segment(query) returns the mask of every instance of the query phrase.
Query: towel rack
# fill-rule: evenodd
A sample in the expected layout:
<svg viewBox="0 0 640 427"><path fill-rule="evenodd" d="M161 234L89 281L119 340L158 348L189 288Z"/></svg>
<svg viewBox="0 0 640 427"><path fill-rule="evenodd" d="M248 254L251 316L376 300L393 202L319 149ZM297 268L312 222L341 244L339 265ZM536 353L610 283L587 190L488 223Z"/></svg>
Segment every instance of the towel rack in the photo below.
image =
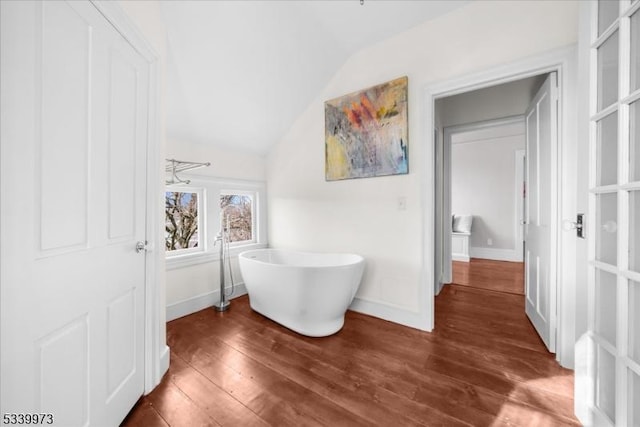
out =
<svg viewBox="0 0 640 427"><path fill-rule="evenodd" d="M189 184L191 180L184 180L180 178L177 174L185 171L210 166L211 162L194 162L182 161L174 159L166 159L165 172L170 173L171 175L170 179L165 181L166 185L179 184Z"/></svg>

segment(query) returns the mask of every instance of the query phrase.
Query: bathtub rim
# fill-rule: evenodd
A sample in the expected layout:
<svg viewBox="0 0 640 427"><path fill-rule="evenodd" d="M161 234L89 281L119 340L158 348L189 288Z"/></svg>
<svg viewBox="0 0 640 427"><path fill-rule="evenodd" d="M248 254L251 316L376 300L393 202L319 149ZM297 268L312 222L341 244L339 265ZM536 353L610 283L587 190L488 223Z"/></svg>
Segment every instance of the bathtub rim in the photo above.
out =
<svg viewBox="0 0 640 427"><path fill-rule="evenodd" d="M276 268L292 268L319 269L342 268L356 266L365 262L365 258L359 254L343 252L315 252L290 249L260 248L243 251L238 256L238 262L242 259L262 265L267 265ZM255 258L250 258L245 255L254 252L285 252L315 256L321 256L325 255L354 257L355 261L346 263L323 265L310 265L288 264L275 263L263 261Z"/></svg>

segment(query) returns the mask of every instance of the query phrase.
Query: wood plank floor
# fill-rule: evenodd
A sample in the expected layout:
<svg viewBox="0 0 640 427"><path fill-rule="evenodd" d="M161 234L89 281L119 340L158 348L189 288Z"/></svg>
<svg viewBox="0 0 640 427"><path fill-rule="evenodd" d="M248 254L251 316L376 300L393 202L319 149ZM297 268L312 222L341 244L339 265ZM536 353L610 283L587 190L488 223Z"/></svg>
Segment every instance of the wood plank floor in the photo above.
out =
<svg viewBox="0 0 640 427"><path fill-rule="evenodd" d="M252 311L245 296L233 300L230 311L220 314L210 308L167 324L168 344L171 348L171 363L169 371L157 389L141 399L124 422L123 426L397 426L430 425L457 426L538 426L579 425L573 414L573 373L559 366L546 350L525 317L523 296L458 285L447 285L436 299L436 330L432 333L423 332L350 311L343 329L332 337L312 338L300 336Z"/></svg>
<svg viewBox="0 0 640 427"><path fill-rule="evenodd" d="M453 283L463 286L470 286L472 287L524 295L524 262L508 262L473 258L468 262L453 261Z"/></svg>

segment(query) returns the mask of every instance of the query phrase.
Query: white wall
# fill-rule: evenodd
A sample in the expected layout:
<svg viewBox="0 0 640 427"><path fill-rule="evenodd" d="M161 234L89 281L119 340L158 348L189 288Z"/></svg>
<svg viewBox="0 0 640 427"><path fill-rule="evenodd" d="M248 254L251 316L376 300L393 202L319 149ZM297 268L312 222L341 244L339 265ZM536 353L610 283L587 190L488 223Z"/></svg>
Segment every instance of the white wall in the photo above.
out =
<svg viewBox="0 0 640 427"><path fill-rule="evenodd" d="M263 157L241 151L237 151L221 148L208 144L201 144L182 139L177 139L169 134L166 152L166 158L171 158L184 161L205 162L211 162L210 166L193 171L199 175L222 178L230 178L243 180L262 181L266 180L266 162Z"/></svg>
<svg viewBox="0 0 640 427"><path fill-rule="evenodd" d="M520 129L523 133L513 134L512 125L500 127L507 131L503 135L497 134L486 140L480 132L469 132L464 142L452 144L452 213L474 215L470 244L473 257L494 258L493 253L499 254L508 253L514 261L518 255L516 251L522 251L522 244L515 225L519 220L516 204L516 151L525 149L524 125ZM504 259L502 255L494 259Z"/></svg>
<svg viewBox="0 0 640 427"><path fill-rule="evenodd" d="M192 174L184 173L178 176L192 179L192 187L206 188L210 199L215 198L221 189L245 190L254 190L259 189L264 195L266 174L265 159L259 156L176 139L169 135L167 147L166 157L184 161L211 162L210 166L194 170ZM213 240L218 231L219 218L218 213L211 210L207 213L207 226L208 254L195 261L183 263L168 262L166 274L166 288L167 320L172 320L210 306L219 300L219 246L214 246ZM242 250L236 248L231 251L232 255L231 259L234 278L238 286L233 298L246 293L238 266L237 254ZM262 216L256 232L263 233L261 240L266 241L266 217ZM225 283L230 292L231 283L228 273Z"/></svg>
<svg viewBox="0 0 640 427"><path fill-rule="evenodd" d="M174 138L166 133L167 73L167 34L162 15L161 7L157 1L150 0L140 1L120 1L121 8L135 24L158 55L159 67L160 153L161 165L158 166L164 171L164 158L173 158L181 160L213 163L210 167L197 170L197 174L207 177L247 181L249 185L265 182L265 160L261 157L231 150L227 150ZM167 307L167 321L213 304L218 298L216 292L219 288L219 271L218 262L214 261L166 270L163 257L157 274L161 297L161 307ZM234 268L234 277L241 281L236 258L232 260ZM159 232L164 240L164 221L161 217ZM161 335L164 347L165 327L163 318ZM164 205L158 205L159 215L164 211ZM241 286L236 295L244 292ZM164 188L164 173L161 188Z"/></svg>
<svg viewBox="0 0 640 427"><path fill-rule="evenodd" d="M349 59L319 96L298 118L288 133L269 155L267 177L269 188L269 233L271 246L298 248L320 251L348 251L360 253L367 259L367 269L354 307L368 313L417 327L425 327L424 319L419 316L422 299L428 295L422 287L435 272L422 270L433 263L425 261L423 225L424 212L434 207L422 203L424 183L433 188L432 170L425 170L427 148L424 144L432 139L426 134L424 89L430 84L459 75L468 74L575 43L577 35L577 2L518 1L514 2L476 2L361 51ZM404 75L409 77L409 175L331 182L324 181L324 101ZM406 197L406 210L398 210L398 197ZM432 230L425 234L433 239Z"/></svg>

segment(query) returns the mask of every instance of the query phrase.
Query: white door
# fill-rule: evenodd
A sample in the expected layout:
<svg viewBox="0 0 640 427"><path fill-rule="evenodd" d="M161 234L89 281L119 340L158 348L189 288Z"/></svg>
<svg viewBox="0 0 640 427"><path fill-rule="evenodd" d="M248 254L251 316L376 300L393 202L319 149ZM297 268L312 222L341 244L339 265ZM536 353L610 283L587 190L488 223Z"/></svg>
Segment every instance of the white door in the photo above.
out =
<svg viewBox="0 0 640 427"><path fill-rule="evenodd" d="M555 325L556 319L555 306L556 302L554 260L555 247L553 238L554 234L554 223L556 204L552 195L551 183L554 179L556 157L553 153L557 146L557 80L556 73L550 73L531 103L525 114L526 136L526 174L527 190L525 229L525 291L526 313L550 352L555 352L556 338Z"/></svg>
<svg viewBox="0 0 640 427"><path fill-rule="evenodd" d="M576 408L582 422L589 425L640 426L640 1L593 1L591 15L591 65L589 176L589 202L587 235L589 252L588 281L588 328L586 345L579 344L576 354Z"/></svg>
<svg viewBox="0 0 640 427"><path fill-rule="evenodd" d="M148 65L91 3L74 1L0 2L1 9L1 252L1 414L48 414L42 424L65 426L117 426L144 391L144 308L145 252L136 253L136 242L145 240L145 223Z"/></svg>

